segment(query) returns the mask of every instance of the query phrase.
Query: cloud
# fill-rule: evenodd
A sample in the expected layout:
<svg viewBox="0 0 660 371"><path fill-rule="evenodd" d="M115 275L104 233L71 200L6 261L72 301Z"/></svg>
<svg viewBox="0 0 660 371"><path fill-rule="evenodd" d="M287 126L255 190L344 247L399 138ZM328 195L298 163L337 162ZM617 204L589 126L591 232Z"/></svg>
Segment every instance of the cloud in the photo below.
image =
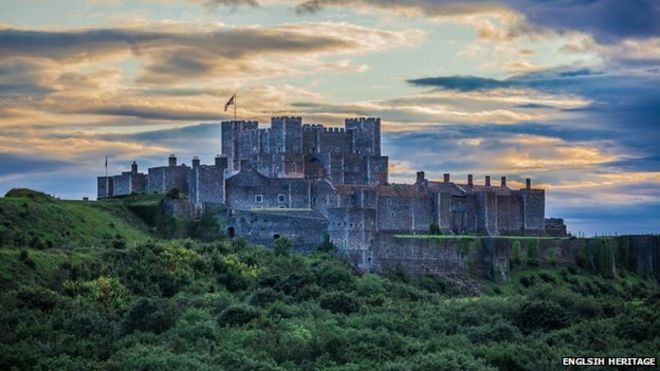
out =
<svg viewBox="0 0 660 371"><path fill-rule="evenodd" d="M486 124L515 125L535 121L547 120L572 115L567 110L585 107L591 102L574 95L546 94L530 89L497 89L485 91L470 91L466 88L458 91L446 90L434 90L397 98L339 104L332 104L320 101L311 102L301 101L292 103L293 108L313 120L321 121L331 119L339 121L344 117L356 116L377 116L383 118L383 127L384 131L408 132L442 126L448 126L459 124L488 125ZM527 104L542 105L547 108L531 110L520 106Z"/></svg>
<svg viewBox="0 0 660 371"><path fill-rule="evenodd" d="M600 0L596 1L570 0L553 1L533 0L476 1L466 2L450 0L309 0L298 4L295 8L301 13L318 12L324 8L333 7L373 8L404 15L422 16L434 18L464 16L502 13L514 11L523 15L526 20L536 28L544 28L562 32L576 31L591 34L598 42L613 43L625 39L636 39L660 36L660 7L655 0L622 1L618 0ZM511 37L518 33L525 33L531 29L516 31L516 27L503 31L483 23L479 28L483 37L499 39ZM526 27L524 23L518 22L518 26Z"/></svg>
<svg viewBox="0 0 660 371"><path fill-rule="evenodd" d="M472 91L487 90L507 88L529 88L555 91L578 86L590 77L604 75L604 73L594 71L588 68L572 69L559 68L550 70L533 72L515 76L503 80L473 76L446 76L421 78L408 80L409 83L415 85L423 87L437 87L445 89L463 91ZM604 78L610 78L608 75Z"/></svg>
<svg viewBox="0 0 660 371"><path fill-rule="evenodd" d="M236 8L240 6L257 7L261 6L257 0L194 0L194 1L203 3L205 7L214 8L220 6L227 6L232 8Z"/></svg>
<svg viewBox="0 0 660 371"><path fill-rule="evenodd" d="M452 90L466 91L483 90L487 90L499 88L508 88L517 85L514 81L508 81L472 76L446 76L442 77L435 77L414 79L408 80L409 83L420 86L430 86L439 87Z"/></svg>
<svg viewBox="0 0 660 371"><path fill-rule="evenodd" d="M354 25L348 23L308 22L267 27L242 27L212 26L203 28L180 25L147 25L141 28L95 29L54 31L23 30L8 28L0 30L0 59L15 58L41 58L68 64L100 62L114 59L119 61L133 56L144 62L138 74L138 82L161 84L188 82L192 79L226 78L285 75L315 70L317 64L323 71L360 70L364 67L352 67L348 60L333 63L320 60L323 56L359 54L418 44L426 34L418 30L388 31Z"/></svg>
<svg viewBox="0 0 660 371"><path fill-rule="evenodd" d="M0 177L4 177L9 175L30 173L39 172L46 172L57 171L70 164L64 161L47 159L35 156L22 156L11 153L0 153Z"/></svg>

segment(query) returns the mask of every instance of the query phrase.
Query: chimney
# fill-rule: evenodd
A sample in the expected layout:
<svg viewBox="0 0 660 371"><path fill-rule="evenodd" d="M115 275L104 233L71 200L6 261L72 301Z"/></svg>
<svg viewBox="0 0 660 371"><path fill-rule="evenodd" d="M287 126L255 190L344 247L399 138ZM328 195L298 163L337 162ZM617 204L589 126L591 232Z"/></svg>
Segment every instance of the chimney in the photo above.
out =
<svg viewBox="0 0 660 371"><path fill-rule="evenodd" d="M506 178L507 177L503 176L501 178L501 187L505 187L507 186L506 182Z"/></svg>
<svg viewBox="0 0 660 371"><path fill-rule="evenodd" d="M172 167L177 165L177 159L175 155L176 154L170 154L168 161L169 166Z"/></svg>
<svg viewBox="0 0 660 371"><path fill-rule="evenodd" d="M417 174L417 183L422 183L425 179L425 172L423 171L418 171Z"/></svg>
<svg viewBox="0 0 660 371"><path fill-rule="evenodd" d="M443 175L443 179L444 183L449 183L450 181L450 174L448 173L444 173Z"/></svg>
<svg viewBox="0 0 660 371"><path fill-rule="evenodd" d="M133 161L132 165L131 166L131 173L135 175L136 174L138 173L138 166L136 162L137 161Z"/></svg>
<svg viewBox="0 0 660 371"><path fill-rule="evenodd" d="M198 156L194 156L192 162L192 167L194 168L198 168L200 165L200 160Z"/></svg>
<svg viewBox="0 0 660 371"><path fill-rule="evenodd" d="M467 180L468 182L468 186L472 187L473 185L473 176L472 174L468 174Z"/></svg>
<svg viewBox="0 0 660 371"><path fill-rule="evenodd" d="M491 185L491 177L489 176L485 176L485 186L490 187Z"/></svg>
<svg viewBox="0 0 660 371"><path fill-rule="evenodd" d="M526 178L526 189L529 190L531 189L531 178Z"/></svg>
<svg viewBox="0 0 660 371"><path fill-rule="evenodd" d="M228 165L228 161L226 156L218 154L215 158L215 166L222 169L227 169Z"/></svg>

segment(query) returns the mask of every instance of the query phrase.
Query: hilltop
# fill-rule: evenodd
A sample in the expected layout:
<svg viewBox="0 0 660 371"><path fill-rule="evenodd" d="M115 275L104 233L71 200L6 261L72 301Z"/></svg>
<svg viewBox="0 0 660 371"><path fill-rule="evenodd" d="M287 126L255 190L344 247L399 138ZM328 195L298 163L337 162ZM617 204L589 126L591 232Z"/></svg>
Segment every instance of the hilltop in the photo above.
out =
<svg viewBox="0 0 660 371"><path fill-rule="evenodd" d="M144 220L130 210L133 200L135 204L155 202L145 196L138 200L133 199L100 201L62 201L40 192L26 189L11 189L0 201L0 241L3 246L10 246L42 248L99 246L113 240L142 241L150 237L149 227Z"/></svg>
<svg viewBox="0 0 660 371"><path fill-rule="evenodd" d="M657 311L660 293L654 277L641 277L624 267L614 276L572 267L513 266L510 282L500 283L475 277L436 277L396 272L384 275L358 274L350 265L333 255L331 245L305 256L292 253L286 238L279 239L274 252L241 239L167 240L158 238L160 196L144 195L100 201L61 201L39 193L16 191L0 200L2 230L48 242L32 245L29 239L16 239L0 248L0 369L115 370L204 370L227 369L266 370L350 370L373 369L396 370L528 370L561 368L561 356L574 355L660 356L657 345L660 316Z"/></svg>

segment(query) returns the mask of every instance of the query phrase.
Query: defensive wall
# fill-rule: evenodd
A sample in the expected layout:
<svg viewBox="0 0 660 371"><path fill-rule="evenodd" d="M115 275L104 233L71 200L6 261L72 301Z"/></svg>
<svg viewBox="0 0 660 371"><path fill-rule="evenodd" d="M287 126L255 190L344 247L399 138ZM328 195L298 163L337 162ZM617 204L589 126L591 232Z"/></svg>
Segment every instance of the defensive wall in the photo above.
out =
<svg viewBox="0 0 660 371"><path fill-rule="evenodd" d="M623 269L656 280L660 275L660 235L652 235L582 238L522 237L491 237L402 235L379 233L370 248L360 250L340 249L340 254L361 271L379 273L401 271L414 274L423 274L440 276L449 275L475 275L499 281L509 281L511 269L530 267L580 267L610 277L617 276Z"/></svg>

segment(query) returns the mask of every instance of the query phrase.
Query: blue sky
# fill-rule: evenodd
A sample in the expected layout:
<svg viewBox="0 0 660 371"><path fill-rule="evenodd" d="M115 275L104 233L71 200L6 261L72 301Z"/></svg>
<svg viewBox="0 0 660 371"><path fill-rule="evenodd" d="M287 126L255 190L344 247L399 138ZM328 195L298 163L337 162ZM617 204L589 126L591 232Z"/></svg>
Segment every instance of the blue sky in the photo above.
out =
<svg viewBox="0 0 660 371"><path fill-rule="evenodd" d="M229 118L221 107L232 92L239 91L238 116L268 123L271 115L301 115L309 122L341 127L344 118L361 115L378 116L383 119L383 151L390 156L392 182L413 182L416 170L425 170L433 179L448 171L459 181L469 173L482 180L485 175L509 177L511 186L520 186L524 177L534 178L534 184L547 190L547 216L564 217L573 233L660 233L660 21L660 2L649 0L515 0L458 2L439 0L48 0L0 0L0 193L14 187L31 187L65 198L94 197L96 175L102 175L105 156L110 156L110 172L126 170L134 159L144 168L164 163L168 153L177 153L184 163L197 154L207 163L220 151L218 121Z"/></svg>

